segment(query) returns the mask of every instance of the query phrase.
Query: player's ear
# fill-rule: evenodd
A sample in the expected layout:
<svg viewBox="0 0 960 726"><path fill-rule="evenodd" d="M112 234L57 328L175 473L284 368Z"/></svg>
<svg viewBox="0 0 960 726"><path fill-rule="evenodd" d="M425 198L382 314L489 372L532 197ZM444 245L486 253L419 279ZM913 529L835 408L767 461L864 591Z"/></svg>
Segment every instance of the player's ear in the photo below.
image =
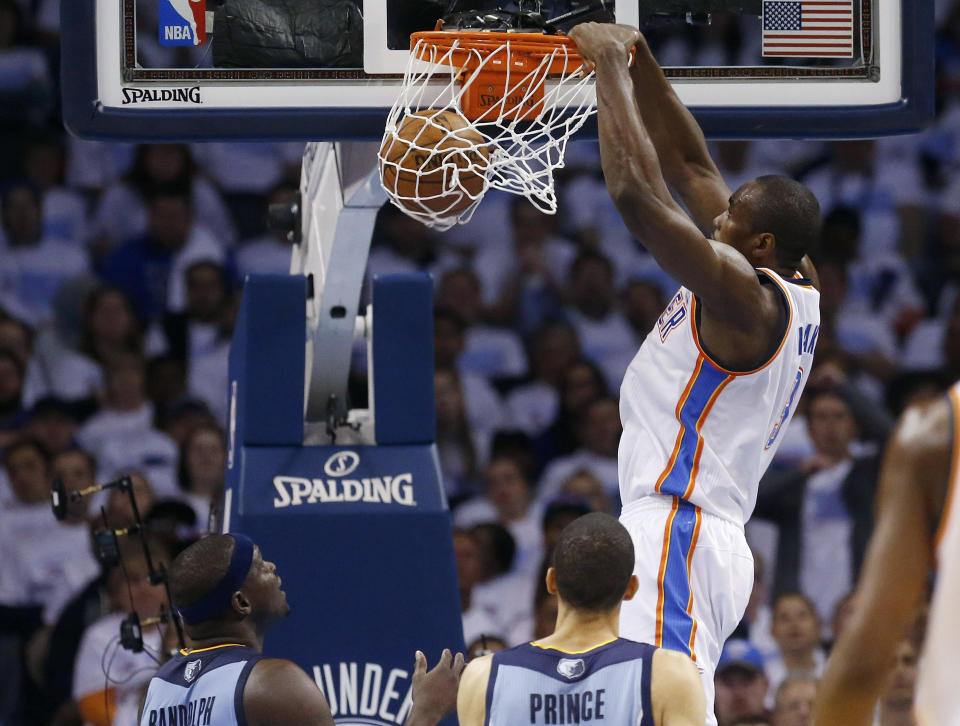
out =
<svg viewBox="0 0 960 726"><path fill-rule="evenodd" d="M776 245L775 235L771 233L760 233L754 239L754 243L753 250L755 257L762 260L771 258L774 252Z"/></svg>
<svg viewBox="0 0 960 726"><path fill-rule="evenodd" d="M637 592L639 587L639 581L637 575L631 575L624 594L623 600L631 600Z"/></svg>
<svg viewBox="0 0 960 726"><path fill-rule="evenodd" d="M232 606L235 611L244 616L250 615L252 611L252 607L249 601L246 597L243 592L238 590L234 594L232 598Z"/></svg>
<svg viewBox="0 0 960 726"><path fill-rule="evenodd" d="M545 578L546 588L549 594L554 595L558 593L556 578L555 568L551 566L548 569Z"/></svg>

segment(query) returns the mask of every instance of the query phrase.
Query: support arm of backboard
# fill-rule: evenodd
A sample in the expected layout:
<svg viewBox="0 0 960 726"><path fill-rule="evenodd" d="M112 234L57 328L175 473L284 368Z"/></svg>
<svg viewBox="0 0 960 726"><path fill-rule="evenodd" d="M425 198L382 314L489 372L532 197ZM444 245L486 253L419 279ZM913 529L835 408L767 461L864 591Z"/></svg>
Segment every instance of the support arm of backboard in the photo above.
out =
<svg viewBox="0 0 960 726"><path fill-rule="evenodd" d="M346 423L348 414L347 385L357 324L358 307L376 215L386 198L380 185L376 165L376 145L353 142L313 142L307 145L303 160L300 207L302 238L292 251L291 274L305 274L310 281L307 308L305 391L305 419L307 423L325 423L329 433Z"/></svg>

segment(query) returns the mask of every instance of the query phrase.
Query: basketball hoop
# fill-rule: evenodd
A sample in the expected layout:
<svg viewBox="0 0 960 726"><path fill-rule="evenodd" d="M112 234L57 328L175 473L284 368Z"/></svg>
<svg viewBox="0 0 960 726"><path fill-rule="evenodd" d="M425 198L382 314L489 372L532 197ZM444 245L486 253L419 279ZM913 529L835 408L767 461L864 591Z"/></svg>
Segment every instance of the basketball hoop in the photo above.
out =
<svg viewBox="0 0 960 726"><path fill-rule="evenodd" d="M594 74L582 74L583 62L573 41L565 35L524 32L442 30L439 22L437 30L412 34L410 55L399 98L389 113L379 159L382 180L388 169L384 186L393 203L428 226L444 229L469 220L485 191L491 187L527 197L534 206L547 213L556 213L553 170L562 168L566 142L596 110L595 99L588 84ZM453 114L461 121L451 126L468 128L470 135L455 127L448 132L455 141L456 154L433 134L427 135L430 144L420 144L421 134L411 139L404 136L404 121L409 115L428 112ZM450 184L430 198L419 193L419 178L428 173L439 179L438 167ZM486 160L482 166L463 162L471 153ZM388 152L405 143L410 150L399 158ZM459 193L461 204L448 203ZM466 148L464 138L478 139ZM443 205L431 204L431 200L443 200Z"/></svg>

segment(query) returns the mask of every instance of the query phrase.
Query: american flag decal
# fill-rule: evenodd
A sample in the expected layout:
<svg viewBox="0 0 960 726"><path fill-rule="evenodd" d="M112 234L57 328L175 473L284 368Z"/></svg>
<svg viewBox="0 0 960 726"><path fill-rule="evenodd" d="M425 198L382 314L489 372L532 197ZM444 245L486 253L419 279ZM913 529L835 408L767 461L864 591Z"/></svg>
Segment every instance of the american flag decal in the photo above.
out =
<svg viewBox="0 0 960 726"><path fill-rule="evenodd" d="M762 21L762 56L767 57L820 57L853 58L853 0L763 0Z"/></svg>

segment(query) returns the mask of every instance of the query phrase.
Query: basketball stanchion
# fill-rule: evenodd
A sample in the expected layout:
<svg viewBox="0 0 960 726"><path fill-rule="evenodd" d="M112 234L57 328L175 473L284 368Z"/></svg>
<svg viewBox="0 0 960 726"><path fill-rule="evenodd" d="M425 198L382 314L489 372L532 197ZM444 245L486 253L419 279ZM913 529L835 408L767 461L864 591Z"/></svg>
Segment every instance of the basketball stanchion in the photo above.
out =
<svg viewBox="0 0 960 726"><path fill-rule="evenodd" d="M583 63L573 41L565 35L525 32L442 30L442 21L436 30L411 35L411 52L399 98L390 111L378 156L381 181L391 201L403 211L427 225L441 230L469 220L488 187L523 195L544 212L555 213L554 171L562 166L567 141L597 109L589 84L593 73L583 73Z"/></svg>

